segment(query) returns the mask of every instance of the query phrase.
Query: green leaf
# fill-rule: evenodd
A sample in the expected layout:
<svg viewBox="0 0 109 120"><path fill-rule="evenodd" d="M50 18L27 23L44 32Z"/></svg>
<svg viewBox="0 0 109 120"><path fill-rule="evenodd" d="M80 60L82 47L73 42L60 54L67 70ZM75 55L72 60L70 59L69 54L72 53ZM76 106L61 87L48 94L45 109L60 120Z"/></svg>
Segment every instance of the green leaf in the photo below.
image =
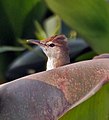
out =
<svg viewBox="0 0 109 120"><path fill-rule="evenodd" d="M76 58L76 62L77 61L89 60L96 56L96 53L94 51L90 51L90 52L85 53Z"/></svg>
<svg viewBox="0 0 109 120"><path fill-rule="evenodd" d="M38 22L39 21L35 21L36 33L36 37L41 40L42 39L46 39L47 37L51 37L51 36L56 34L60 34L61 30L61 21L59 17L57 16L54 16L50 17L44 21L44 30L42 27Z"/></svg>
<svg viewBox="0 0 109 120"><path fill-rule="evenodd" d="M104 86L103 87L103 88L92 97L83 103L73 109L68 112L61 118L59 119L62 120L109 120L109 84L108 84Z"/></svg>
<svg viewBox="0 0 109 120"><path fill-rule="evenodd" d="M45 0L50 8L62 18L70 27L75 29L80 35L86 39L86 40L95 51L95 52L100 53L109 52L109 45L108 47L109 39L108 41L109 35L109 5L107 1L105 0L69 0L64 0L64 3L63 0Z"/></svg>
<svg viewBox="0 0 109 120"><path fill-rule="evenodd" d="M36 33L36 37L40 40L47 38L47 36L44 30L40 24L39 25L38 21L35 21Z"/></svg>
<svg viewBox="0 0 109 120"><path fill-rule="evenodd" d="M61 30L61 21L59 17L57 16L54 16L50 17L44 21L44 27L48 37L49 37L56 34L60 34Z"/></svg>
<svg viewBox="0 0 109 120"><path fill-rule="evenodd" d="M21 1L23 0L15 0L17 1L13 0L2 0L0 1L4 9L5 13L5 14L7 17L7 18L11 25L14 31L16 36L18 37L21 36L23 27L24 21L28 15L32 10L38 3L39 2L41 1L39 0L33 0L29 1L25 0Z"/></svg>
<svg viewBox="0 0 109 120"><path fill-rule="evenodd" d="M22 51L26 49L22 47L18 47L8 46L0 46L0 53L11 51Z"/></svg>

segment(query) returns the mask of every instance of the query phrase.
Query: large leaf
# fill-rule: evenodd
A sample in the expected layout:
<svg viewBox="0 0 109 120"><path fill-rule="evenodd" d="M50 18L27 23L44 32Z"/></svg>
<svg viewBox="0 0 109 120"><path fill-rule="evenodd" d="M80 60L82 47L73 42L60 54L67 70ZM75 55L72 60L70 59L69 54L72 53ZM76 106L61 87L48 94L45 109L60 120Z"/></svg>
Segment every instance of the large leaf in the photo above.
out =
<svg viewBox="0 0 109 120"><path fill-rule="evenodd" d="M109 84L108 84L102 88L99 92L88 100L83 103L75 108L71 110L65 115L61 118L59 119L62 120L109 120Z"/></svg>
<svg viewBox="0 0 109 120"><path fill-rule="evenodd" d="M69 0L64 0L64 3L63 0L46 0L47 3L49 7L61 17L68 25L76 30L84 37L94 50L98 53L109 52L108 42L109 34L109 6L107 1L105 0Z"/></svg>
<svg viewBox="0 0 109 120"><path fill-rule="evenodd" d="M47 71L42 72L23 77L16 80L12 82L10 82L0 86L0 96L1 100L0 115L0 120L53 120L57 120L57 118L65 112L69 107L72 108L76 106L90 97L96 93L104 84L105 83L109 82L108 76L109 74L109 59L99 59L95 60L92 60L88 61L80 62L73 64L68 65ZM103 93L103 88L99 95L99 98L97 95L94 100L93 98L91 101L85 101L89 103L87 103L84 109L84 106L81 107L81 113L79 109L75 111L75 114L72 114L72 118L68 119L63 119L66 120L72 120L70 119L77 120L108 120L109 118L109 111L108 113L109 107L109 91L109 86L105 86L104 92ZM18 109L20 111L17 113Z"/></svg>
<svg viewBox="0 0 109 120"><path fill-rule="evenodd" d="M37 4L38 0L34 0L30 1L25 0L21 1L22 0L15 0L17 1L11 0L12 1L8 0L4 0L6 1L2 0L2 3L4 7L6 13L9 19L10 23L11 23L13 28L18 36L21 34L21 28L22 30L24 20L27 15L35 5L36 2Z"/></svg>
<svg viewBox="0 0 109 120"><path fill-rule="evenodd" d="M13 0L2 0L1 3L4 9L5 13L6 14L9 21L10 22L15 33L15 36L16 34L18 38L21 34L23 28L24 20L25 20L27 16L38 3L39 2L41 1L37 0L33 0L29 1L25 0L21 1L23 0L15 0L17 1Z"/></svg>

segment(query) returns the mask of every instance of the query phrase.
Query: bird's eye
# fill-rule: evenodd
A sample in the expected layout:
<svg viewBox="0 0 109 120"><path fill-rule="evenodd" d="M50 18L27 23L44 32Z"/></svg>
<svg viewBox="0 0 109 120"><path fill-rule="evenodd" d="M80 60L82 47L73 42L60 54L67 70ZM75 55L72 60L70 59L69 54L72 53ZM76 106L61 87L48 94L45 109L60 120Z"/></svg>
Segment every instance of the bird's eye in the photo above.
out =
<svg viewBox="0 0 109 120"><path fill-rule="evenodd" d="M52 43L48 45L51 47L54 47L56 45Z"/></svg>

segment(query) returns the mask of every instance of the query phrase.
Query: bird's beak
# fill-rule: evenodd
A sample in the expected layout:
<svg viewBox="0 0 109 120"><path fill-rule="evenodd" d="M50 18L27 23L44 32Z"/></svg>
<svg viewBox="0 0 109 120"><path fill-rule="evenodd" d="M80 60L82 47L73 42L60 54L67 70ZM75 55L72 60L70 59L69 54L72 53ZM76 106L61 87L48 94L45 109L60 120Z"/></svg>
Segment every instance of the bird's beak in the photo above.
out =
<svg viewBox="0 0 109 120"><path fill-rule="evenodd" d="M41 42L42 41L31 39L29 40L27 40L27 42L41 46L45 46L46 45Z"/></svg>

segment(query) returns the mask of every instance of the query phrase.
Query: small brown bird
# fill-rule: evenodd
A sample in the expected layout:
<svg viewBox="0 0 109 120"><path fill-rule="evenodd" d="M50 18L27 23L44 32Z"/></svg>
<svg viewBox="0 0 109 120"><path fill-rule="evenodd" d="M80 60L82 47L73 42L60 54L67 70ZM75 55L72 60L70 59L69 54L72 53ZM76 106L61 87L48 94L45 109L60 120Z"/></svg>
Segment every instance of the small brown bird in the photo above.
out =
<svg viewBox="0 0 109 120"><path fill-rule="evenodd" d="M41 41L37 40L28 40L28 42L39 45L42 49L43 51L46 55L48 57L47 66L46 70L48 70L56 68L70 63L70 59L68 49L68 41L65 35L55 35L51 37Z"/></svg>

